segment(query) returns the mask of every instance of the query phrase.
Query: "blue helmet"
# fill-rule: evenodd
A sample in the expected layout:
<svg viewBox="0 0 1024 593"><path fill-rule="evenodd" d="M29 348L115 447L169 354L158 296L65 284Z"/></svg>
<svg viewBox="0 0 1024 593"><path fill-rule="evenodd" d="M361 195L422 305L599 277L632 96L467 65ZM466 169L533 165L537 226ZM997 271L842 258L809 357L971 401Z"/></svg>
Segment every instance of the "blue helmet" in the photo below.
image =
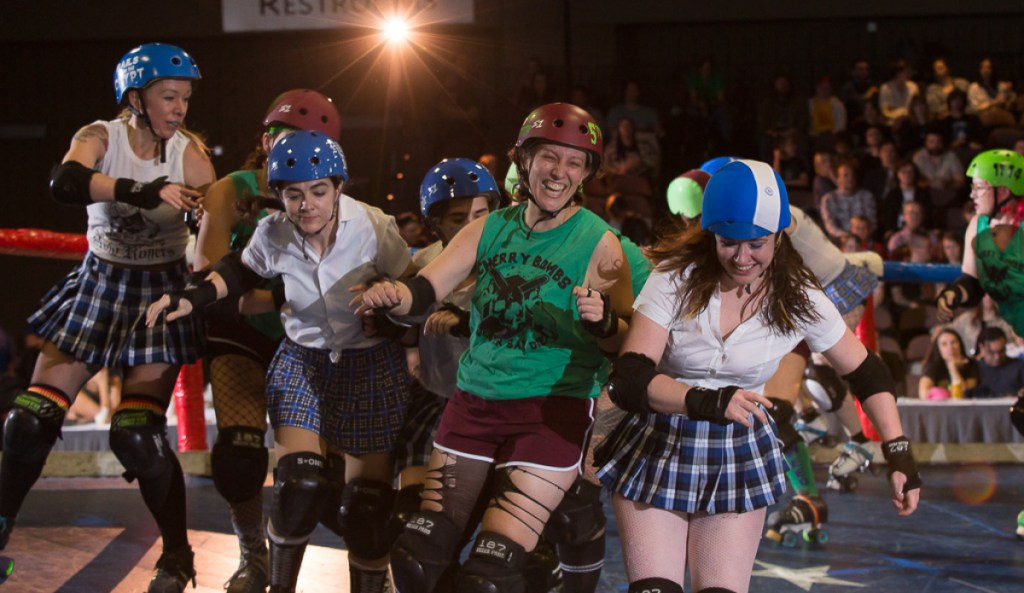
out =
<svg viewBox="0 0 1024 593"><path fill-rule="evenodd" d="M306 130L298 130L288 134L274 144L268 157L268 183L285 182L299 182L334 177L338 177L347 182L349 178L345 158L341 147L332 139L322 132Z"/></svg>
<svg viewBox="0 0 1024 593"><path fill-rule="evenodd" d="M116 67L114 75L114 84L117 103L121 104L126 91L133 89L142 89L155 80L167 78L197 80L202 77L193 57L180 48L169 44L159 43L148 43L136 47L123 56Z"/></svg>
<svg viewBox="0 0 1024 593"><path fill-rule="evenodd" d="M791 224L788 196L784 183L779 175L767 163L750 160L737 160L722 167L710 178L705 189L703 201L702 228L720 236L735 240L751 240L784 230Z"/></svg>
<svg viewBox="0 0 1024 593"><path fill-rule="evenodd" d="M420 186L420 206L422 215L429 220L429 211L434 204L441 201L478 196L482 194L487 195L491 209L496 207L501 194L494 178L487 168L475 161L463 158L443 159L428 171Z"/></svg>
<svg viewBox="0 0 1024 593"><path fill-rule="evenodd" d="M732 162L739 160L739 158L730 156L722 156L718 157L715 157L704 162L698 169L712 175L720 168Z"/></svg>

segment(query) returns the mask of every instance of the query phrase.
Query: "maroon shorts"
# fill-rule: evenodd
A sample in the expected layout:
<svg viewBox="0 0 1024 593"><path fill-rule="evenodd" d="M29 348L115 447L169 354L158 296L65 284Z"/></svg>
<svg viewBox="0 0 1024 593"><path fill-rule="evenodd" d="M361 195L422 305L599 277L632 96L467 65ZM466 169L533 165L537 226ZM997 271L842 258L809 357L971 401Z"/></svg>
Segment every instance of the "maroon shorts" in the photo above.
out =
<svg viewBox="0 0 1024 593"><path fill-rule="evenodd" d="M497 467L510 466L527 466L560 471L577 469L582 460L593 423L594 411L594 400L568 397L538 397L510 400L487 400L457 389L445 408L436 432L434 446L439 450L466 457L493 462Z"/></svg>

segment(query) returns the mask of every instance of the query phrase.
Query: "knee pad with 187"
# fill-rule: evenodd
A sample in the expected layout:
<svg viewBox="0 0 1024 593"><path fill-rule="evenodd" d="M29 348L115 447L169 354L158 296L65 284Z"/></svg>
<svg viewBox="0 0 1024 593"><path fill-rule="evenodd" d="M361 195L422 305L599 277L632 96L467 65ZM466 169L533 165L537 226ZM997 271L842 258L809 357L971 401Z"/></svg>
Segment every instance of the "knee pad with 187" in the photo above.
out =
<svg viewBox="0 0 1024 593"><path fill-rule="evenodd" d="M267 449L264 445L264 432L258 429L245 426L231 426L220 431L211 453L211 466L214 484L221 496L230 503L238 503L252 498L260 493L266 477L269 457Z"/></svg>
<svg viewBox="0 0 1024 593"><path fill-rule="evenodd" d="M551 543L564 545L577 546L590 541L603 529L607 521L600 501L601 487L579 478L567 492L561 502L552 513L544 529L544 535Z"/></svg>
<svg viewBox="0 0 1024 593"><path fill-rule="evenodd" d="M391 550L391 566L396 590L402 593L431 593L444 573L452 563L456 547L462 534L462 528L438 512L425 511L414 514L406 524L403 533L399 536Z"/></svg>
<svg viewBox="0 0 1024 593"><path fill-rule="evenodd" d="M387 554L393 542L391 532L387 529L393 508L395 496L395 490L385 482L360 478L356 478L345 485L338 516L344 539L351 554L359 558L372 559L381 558Z"/></svg>
<svg viewBox="0 0 1024 593"><path fill-rule="evenodd" d="M468 559L459 572L456 583L456 593L524 593L526 586L524 571L527 561L527 554L523 546L500 534L492 532L480 532Z"/></svg>

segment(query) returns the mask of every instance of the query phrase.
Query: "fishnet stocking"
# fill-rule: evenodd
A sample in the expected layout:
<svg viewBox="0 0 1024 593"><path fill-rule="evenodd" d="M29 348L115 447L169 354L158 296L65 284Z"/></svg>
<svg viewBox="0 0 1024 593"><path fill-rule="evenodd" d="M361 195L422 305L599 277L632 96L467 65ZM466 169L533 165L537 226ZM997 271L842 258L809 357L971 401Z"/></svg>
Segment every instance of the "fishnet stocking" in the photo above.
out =
<svg viewBox="0 0 1024 593"><path fill-rule="evenodd" d="M222 355L213 359L210 364L211 383L218 428L229 426L246 426L265 431L267 427L266 410L265 379L266 370L261 364L250 358L238 355Z"/></svg>
<svg viewBox="0 0 1024 593"><path fill-rule="evenodd" d="M489 462L457 456L434 449L428 464L422 497L421 510L439 512L461 529L465 528L488 475L490 466Z"/></svg>

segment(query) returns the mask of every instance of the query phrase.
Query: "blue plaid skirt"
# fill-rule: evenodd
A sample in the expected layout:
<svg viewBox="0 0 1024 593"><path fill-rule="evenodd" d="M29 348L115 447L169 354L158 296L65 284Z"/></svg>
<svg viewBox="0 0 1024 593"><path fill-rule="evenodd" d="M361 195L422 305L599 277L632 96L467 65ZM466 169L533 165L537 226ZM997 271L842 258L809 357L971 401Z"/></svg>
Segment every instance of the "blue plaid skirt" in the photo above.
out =
<svg viewBox="0 0 1024 593"><path fill-rule="evenodd" d="M203 335L194 316L189 316L167 324L162 319L152 328L145 327L145 312L149 305L171 290L185 288L187 269L184 261L167 269L151 271L126 268L99 259L89 252L82 264L43 297L41 307L27 319L29 330L54 344L62 352L86 364L116 369L151 363L185 364L197 361Z"/></svg>
<svg viewBox="0 0 1024 593"><path fill-rule="evenodd" d="M391 340L363 349L344 350L337 363L330 361L330 350L304 347L286 338L279 348L268 370L267 381L268 411L272 427L276 429L284 426L302 428L316 433L331 446L342 452L357 455L392 451L406 416L409 399L409 375L404 348Z"/></svg>
<svg viewBox="0 0 1024 593"><path fill-rule="evenodd" d="M440 418L449 399L429 391L416 380L411 386L411 399L404 425L400 433L396 449L396 474L409 467L426 466L433 449L433 440Z"/></svg>
<svg viewBox="0 0 1024 593"><path fill-rule="evenodd" d="M865 266L860 266L847 262L842 272L828 286L824 287L824 292L836 307L841 315L845 315L862 303L870 296L879 283L879 278Z"/></svg>
<svg viewBox="0 0 1024 593"><path fill-rule="evenodd" d="M773 422L748 428L737 423L721 426L710 422L691 420L682 415L653 413L628 415L597 449L594 463L600 467L597 474L606 487L628 499L665 509L691 513L701 511L709 513L745 512L772 505L786 490L783 458Z"/></svg>

